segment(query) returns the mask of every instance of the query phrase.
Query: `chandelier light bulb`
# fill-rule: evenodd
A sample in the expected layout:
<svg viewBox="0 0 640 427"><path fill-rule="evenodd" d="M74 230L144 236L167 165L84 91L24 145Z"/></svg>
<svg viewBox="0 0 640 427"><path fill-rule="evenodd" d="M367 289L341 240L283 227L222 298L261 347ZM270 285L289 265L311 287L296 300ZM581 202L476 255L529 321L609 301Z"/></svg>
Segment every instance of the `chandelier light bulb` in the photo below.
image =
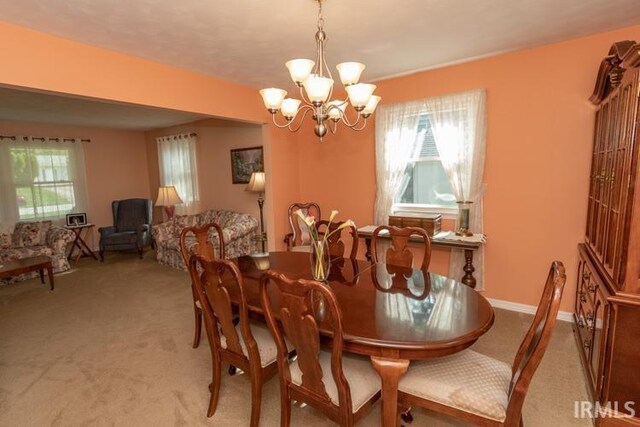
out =
<svg viewBox="0 0 640 427"><path fill-rule="evenodd" d="M282 101L281 108L281 112L283 116L289 120L293 119L296 115L300 106L301 100L289 98L287 98Z"/></svg>
<svg viewBox="0 0 640 427"><path fill-rule="evenodd" d="M316 62L308 59L294 59L289 61L285 64L289 71L291 79L298 85L302 84L310 75Z"/></svg>
<svg viewBox="0 0 640 427"><path fill-rule="evenodd" d="M268 88L260 90L265 106L272 114L278 111L284 99L287 94L287 91L281 89L275 88Z"/></svg>
<svg viewBox="0 0 640 427"><path fill-rule="evenodd" d="M360 111L364 109L372 95L373 92L377 86L372 84L359 83L357 84L348 86L344 89L348 92L349 100L356 110Z"/></svg>
<svg viewBox="0 0 640 427"><path fill-rule="evenodd" d="M334 82L333 79L316 75L312 75L303 82L304 91L305 90L309 99L312 103L319 104L324 103L328 98L332 88Z"/></svg>
<svg viewBox="0 0 640 427"><path fill-rule="evenodd" d="M364 109L361 113L366 117L370 116L375 110L377 106L381 99L381 97L380 96L372 95L369 100Z"/></svg>
<svg viewBox="0 0 640 427"><path fill-rule="evenodd" d="M339 73L342 84L346 86L357 84L364 69L365 69L365 65L361 63L355 62L345 62L337 65L337 69Z"/></svg>
<svg viewBox="0 0 640 427"><path fill-rule="evenodd" d="M343 114L347 106L347 102L343 101L331 101L327 103L327 111L329 118L336 122L341 119L341 111Z"/></svg>

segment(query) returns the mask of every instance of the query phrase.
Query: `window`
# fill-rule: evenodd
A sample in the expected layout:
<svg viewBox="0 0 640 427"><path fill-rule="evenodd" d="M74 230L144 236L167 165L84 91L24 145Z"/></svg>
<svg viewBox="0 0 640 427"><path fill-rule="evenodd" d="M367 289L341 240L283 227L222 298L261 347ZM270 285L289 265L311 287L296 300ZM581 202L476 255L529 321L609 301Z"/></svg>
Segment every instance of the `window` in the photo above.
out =
<svg viewBox="0 0 640 427"><path fill-rule="evenodd" d="M4 205L0 213L3 222L14 222L20 220L49 219L60 219L72 212L81 212L86 210L86 202L84 156L81 142L51 140L47 138L15 137L14 141L3 141L0 145L0 161L5 172L0 175L3 187L1 197Z"/></svg>
<svg viewBox="0 0 640 427"><path fill-rule="evenodd" d="M182 134L157 138L160 170L160 180L162 186L175 186L178 194L183 201L183 204L176 206L176 211L182 214L189 214L198 212L199 194L196 160L196 138L195 134Z"/></svg>
<svg viewBox="0 0 640 427"><path fill-rule="evenodd" d="M420 115L418 126L419 137L418 144L405 170L399 189L394 198L393 211L412 210L430 210L442 212L457 211L456 199L441 161L434 137L428 114Z"/></svg>

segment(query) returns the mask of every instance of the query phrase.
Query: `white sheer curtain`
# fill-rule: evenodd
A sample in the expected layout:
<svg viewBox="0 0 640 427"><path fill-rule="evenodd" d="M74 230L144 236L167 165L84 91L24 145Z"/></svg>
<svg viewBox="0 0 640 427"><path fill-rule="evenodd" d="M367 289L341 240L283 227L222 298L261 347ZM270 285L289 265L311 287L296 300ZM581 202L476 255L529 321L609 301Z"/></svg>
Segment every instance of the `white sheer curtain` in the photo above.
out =
<svg viewBox="0 0 640 427"><path fill-rule="evenodd" d="M182 134L162 137L157 138L159 162L160 168L160 182L162 186L167 186L171 185L175 186L178 194L184 203L176 206L176 213L181 214L193 214L199 212L199 190L197 174L196 151L196 136L193 134Z"/></svg>
<svg viewBox="0 0 640 427"><path fill-rule="evenodd" d="M470 229L475 233L483 233L483 209L482 196L484 188L482 180L484 168L486 131L485 89L431 98L424 100L425 108L431 122L435 141L442 163L457 200L462 201L472 201L470 212ZM484 289L483 271L484 267L484 254L481 247L474 255L475 276L477 280L477 289ZM463 251L453 249L450 264L449 276L458 277L465 263Z"/></svg>
<svg viewBox="0 0 640 427"><path fill-rule="evenodd" d="M376 120L376 181L375 224L388 224L388 219L395 197L402 182L403 176L410 159L414 157L415 150L420 148L418 142L422 139L421 134L418 130L419 115L423 109L423 101L381 106L378 110Z"/></svg>
<svg viewBox="0 0 640 427"><path fill-rule="evenodd" d="M0 213L0 230L9 232L17 221L50 219L59 224L64 224L67 213L87 212L88 204L84 148L84 144L81 139L25 136L0 137Z"/></svg>

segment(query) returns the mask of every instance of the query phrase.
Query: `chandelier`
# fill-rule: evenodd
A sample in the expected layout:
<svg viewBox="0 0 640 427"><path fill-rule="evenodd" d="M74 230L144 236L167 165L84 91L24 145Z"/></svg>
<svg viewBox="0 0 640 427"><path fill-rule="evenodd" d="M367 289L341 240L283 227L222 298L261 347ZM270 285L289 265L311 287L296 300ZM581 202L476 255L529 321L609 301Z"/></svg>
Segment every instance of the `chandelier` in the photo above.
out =
<svg viewBox="0 0 640 427"><path fill-rule="evenodd" d="M327 41L322 14L322 0L317 0L319 6L317 28L315 36L317 48L316 61L308 59L294 59L285 63L291 78L299 89L302 100L293 98L286 98L287 91L277 88L268 88L260 90L265 106L272 116L273 123L280 128L286 128L297 133L310 111L315 123L314 131L321 141L328 131L335 133L339 122L354 130L359 131L365 128L367 120L373 113L381 97L373 95L376 85L357 82L366 65L356 62L345 62L337 65L339 76L348 96L344 99L331 100L334 80L325 59L324 49ZM358 115L350 121L346 114L346 108L350 102ZM276 114L279 110L286 121L281 124L276 121ZM301 117L297 122L295 117Z"/></svg>

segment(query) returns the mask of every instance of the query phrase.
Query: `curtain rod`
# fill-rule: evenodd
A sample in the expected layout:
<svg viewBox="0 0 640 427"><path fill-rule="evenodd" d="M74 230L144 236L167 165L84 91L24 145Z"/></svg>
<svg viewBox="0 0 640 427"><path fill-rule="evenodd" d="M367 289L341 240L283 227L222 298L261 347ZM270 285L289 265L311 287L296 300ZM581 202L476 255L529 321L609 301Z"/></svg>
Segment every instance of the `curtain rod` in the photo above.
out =
<svg viewBox="0 0 640 427"><path fill-rule="evenodd" d="M192 137L197 136L197 133L193 132L191 133L183 133L171 135L161 136L158 138L163 138L176 139L179 137L185 136L190 136Z"/></svg>
<svg viewBox="0 0 640 427"><path fill-rule="evenodd" d="M47 141L62 142L74 142L77 140L74 138L68 138L46 137L31 137L31 139L43 142ZM30 137L22 136L0 135L0 139L9 139L15 142L19 138L23 138L23 141L28 141ZM80 139L81 142L85 142L88 143L92 141L89 139Z"/></svg>

